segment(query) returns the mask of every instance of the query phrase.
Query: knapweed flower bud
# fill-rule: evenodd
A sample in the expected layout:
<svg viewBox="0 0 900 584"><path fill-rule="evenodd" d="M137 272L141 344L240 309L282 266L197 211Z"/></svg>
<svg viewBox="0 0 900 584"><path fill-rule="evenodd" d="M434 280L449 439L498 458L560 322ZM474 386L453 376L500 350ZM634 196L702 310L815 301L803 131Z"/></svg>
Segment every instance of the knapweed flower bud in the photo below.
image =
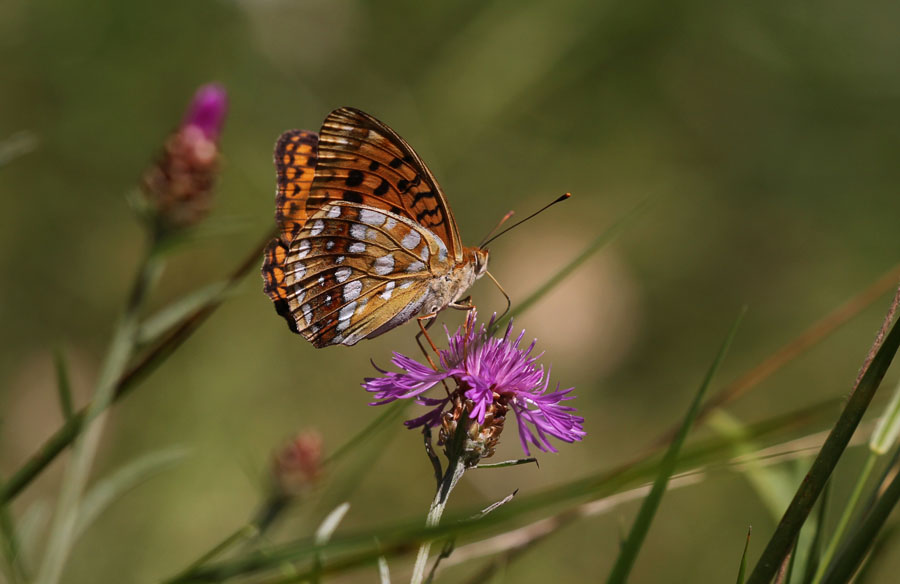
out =
<svg viewBox="0 0 900 584"><path fill-rule="evenodd" d="M449 459L452 455L450 448L461 420L465 420L466 433L464 438L465 442L461 450L467 467L475 466L483 458L489 458L493 455L503 428L508 407L500 395L496 395L494 401L486 407L484 419L480 422L472 417L475 406L473 401L465 397L466 388L462 386L450 396L450 409L442 413L438 444L443 446Z"/></svg>
<svg viewBox="0 0 900 584"><path fill-rule="evenodd" d="M192 226L204 218L211 208L212 198L212 189L218 169L218 139L222 129L227 109L226 91L220 85L210 84L198 89L179 128L168 138L158 162L145 173L143 186L146 197L154 212L158 227L164 229L177 229Z"/></svg>
<svg viewBox="0 0 900 584"><path fill-rule="evenodd" d="M322 474L322 439L319 433L313 430L302 432L275 455L272 465L272 475L276 489L284 495L295 496L316 484Z"/></svg>

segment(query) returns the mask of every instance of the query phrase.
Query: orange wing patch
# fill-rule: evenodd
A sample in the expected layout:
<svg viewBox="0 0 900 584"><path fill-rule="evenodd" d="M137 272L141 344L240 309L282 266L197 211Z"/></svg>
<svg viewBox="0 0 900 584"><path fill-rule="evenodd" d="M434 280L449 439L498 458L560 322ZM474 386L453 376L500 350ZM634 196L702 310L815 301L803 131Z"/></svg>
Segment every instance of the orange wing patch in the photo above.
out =
<svg viewBox="0 0 900 584"><path fill-rule="evenodd" d="M318 138L316 133L303 130L291 130L281 135L276 145L274 156L277 176L276 211L275 218L281 233L281 240L285 243L290 243L294 237L304 226L311 212L306 208L317 162Z"/></svg>
<svg viewBox="0 0 900 584"><path fill-rule="evenodd" d="M286 287L284 265L288 255L288 249L279 239L272 239L264 251L264 260L262 268L262 273L264 281L264 290L273 302L277 313L286 320L290 329L294 332L299 332L292 316L288 300L288 291Z"/></svg>

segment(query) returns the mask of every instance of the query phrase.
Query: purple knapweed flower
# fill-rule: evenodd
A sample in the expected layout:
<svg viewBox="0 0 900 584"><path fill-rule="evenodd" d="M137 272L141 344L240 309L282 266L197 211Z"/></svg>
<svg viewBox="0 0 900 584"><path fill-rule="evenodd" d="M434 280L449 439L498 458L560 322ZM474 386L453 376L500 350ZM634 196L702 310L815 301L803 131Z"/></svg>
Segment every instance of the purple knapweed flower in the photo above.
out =
<svg viewBox="0 0 900 584"><path fill-rule="evenodd" d="M159 226L165 231L194 225L208 213L212 202L212 189L218 169L218 140L222 130L227 110L227 96L223 87L210 83L197 90L178 129L168 137L159 160L145 174L143 184L145 195L153 209Z"/></svg>
<svg viewBox="0 0 900 584"><path fill-rule="evenodd" d="M441 439L444 444L453 434L464 409L470 424L468 428L469 439L483 442L483 457L492 454L508 410L512 410L516 416L521 444L526 454L530 454L529 443L544 451L557 452L548 438L553 437L568 443L581 440L584 435L583 418L572 414L576 409L561 403L574 398L570 394L574 388L549 391L549 372L535 363L542 354L531 356L535 341L525 349L520 348L524 330L513 340L511 322L502 338L491 337L488 332L494 321L476 329L475 313L472 309L464 327L451 334L447 331L449 349L439 351L439 365L436 370L413 359L395 352L392 361L402 372L388 372L376 367L383 376L365 379L363 387L374 394L378 401L371 405L385 404L398 399L415 398L417 403L432 408L424 416L405 422L409 428L442 426ZM456 382L445 397L433 398L421 395L442 381Z"/></svg>

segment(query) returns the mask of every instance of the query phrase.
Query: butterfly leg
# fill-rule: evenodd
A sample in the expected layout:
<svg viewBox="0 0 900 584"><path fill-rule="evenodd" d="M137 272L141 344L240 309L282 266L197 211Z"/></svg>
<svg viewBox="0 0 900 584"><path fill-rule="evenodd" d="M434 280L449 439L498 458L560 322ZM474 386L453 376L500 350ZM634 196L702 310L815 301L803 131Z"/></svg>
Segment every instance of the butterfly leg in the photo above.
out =
<svg viewBox="0 0 900 584"><path fill-rule="evenodd" d="M427 331L427 329L431 327L436 320L436 313L417 317L417 322L421 331L416 334L415 338L418 345L433 369L438 371L438 368L432 359L421 341L422 336L425 337L434 353L438 355L438 350ZM427 324L422 323L427 320Z"/></svg>
<svg viewBox="0 0 900 584"><path fill-rule="evenodd" d="M438 349L428 334L427 329L433 325L436 320L437 313L433 313L428 315L424 315L416 318L420 329L415 338L420 349L433 369L437 372L438 368L421 342L421 337L424 336L427 340L430 346L436 355L439 355ZM441 384L443 385L448 397L451 393L445 379L441 379ZM422 325L424 320L428 320L427 324Z"/></svg>

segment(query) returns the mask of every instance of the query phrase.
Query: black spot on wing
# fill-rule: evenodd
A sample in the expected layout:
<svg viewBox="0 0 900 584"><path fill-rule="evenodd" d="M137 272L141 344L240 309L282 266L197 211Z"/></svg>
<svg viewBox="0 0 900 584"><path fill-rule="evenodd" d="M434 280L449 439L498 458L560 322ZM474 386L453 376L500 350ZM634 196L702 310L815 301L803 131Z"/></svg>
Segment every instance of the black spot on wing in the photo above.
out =
<svg viewBox="0 0 900 584"><path fill-rule="evenodd" d="M275 309L278 314L285 319L290 330L295 333L299 333L298 327L286 300L282 299L279 299L274 302Z"/></svg>
<svg viewBox="0 0 900 584"><path fill-rule="evenodd" d="M377 188L372 191L377 196L383 196L388 192L390 184L384 179L381 179L381 183Z"/></svg>
<svg viewBox="0 0 900 584"><path fill-rule="evenodd" d="M420 212L416 215L416 220L420 223L427 217L431 217L440 216L441 211L439 207L431 210L424 210ZM432 226L438 225L444 222L442 218L438 223L432 223Z"/></svg>
<svg viewBox="0 0 900 584"><path fill-rule="evenodd" d="M344 183L349 187L353 187L361 185L363 181L364 177L363 173L357 169L352 169L349 173Z"/></svg>
<svg viewBox="0 0 900 584"><path fill-rule="evenodd" d="M416 206L422 199L429 198L435 198L435 193L431 191L423 191L425 192L420 192L415 195L412 202L412 206Z"/></svg>
<svg viewBox="0 0 900 584"><path fill-rule="evenodd" d="M343 195L343 199L355 203L363 203L363 198L361 194L355 191L351 191L347 190L349 191L344 191Z"/></svg>

